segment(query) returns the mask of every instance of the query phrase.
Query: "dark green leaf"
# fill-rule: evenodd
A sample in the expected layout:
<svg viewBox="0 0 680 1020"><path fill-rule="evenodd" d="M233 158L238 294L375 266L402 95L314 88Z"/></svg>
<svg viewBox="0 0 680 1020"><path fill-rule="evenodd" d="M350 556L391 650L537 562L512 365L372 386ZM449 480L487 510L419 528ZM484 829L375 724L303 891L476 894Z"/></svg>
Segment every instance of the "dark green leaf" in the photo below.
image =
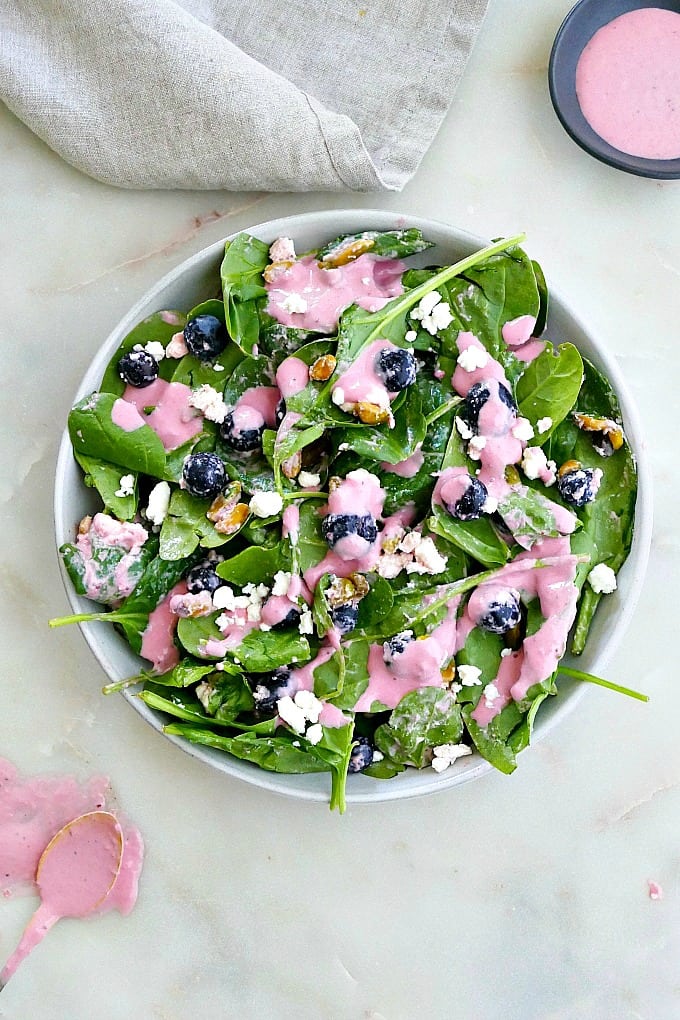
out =
<svg viewBox="0 0 680 1020"><path fill-rule="evenodd" d="M121 467L127 472L138 472L161 477L165 466L165 450L159 437L148 425L143 424L133 431L127 431L114 423L111 416L113 406L118 398L110 392L92 393L77 403L69 414L68 423L69 433L76 457L83 455Z"/></svg>

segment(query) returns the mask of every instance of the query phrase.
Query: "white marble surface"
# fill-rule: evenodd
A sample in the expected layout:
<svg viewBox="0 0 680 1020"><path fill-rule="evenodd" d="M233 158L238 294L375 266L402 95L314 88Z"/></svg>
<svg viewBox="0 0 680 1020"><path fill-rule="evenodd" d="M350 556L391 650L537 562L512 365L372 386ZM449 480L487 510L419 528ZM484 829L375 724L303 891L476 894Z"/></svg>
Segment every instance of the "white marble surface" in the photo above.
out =
<svg viewBox="0 0 680 1020"><path fill-rule="evenodd" d="M671 1020L680 1016L680 843L680 737L676 708L679 560L676 408L680 386L676 346L680 307L680 182L658 183L625 175L592 161L565 136L551 110L545 78L550 43L569 4L556 0L531 5L495 0L450 114L416 178L402 195L300 196L122 192L87 179L65 165L4 109L0 110L0 221L3 225L0 271L4 365L0 499L2 558L2 725L0 751L24 770L109 774L123 808L143 831L149 851L134 914L60 924L0 996L2 1018L187 1020L202 1016L264 1020L407 1020L422 1013L435 1020ZM615 352L640 407L656 484L656 524L649 574L635 619L609 670L609 677L650 693L648 706L597 689L548 739L525 754L513 778L495 775L429 799L351 809L340 819L322 807L280 799L210 771L161 740L120 698L101 698L103 675L76 629L48 633L46 619L66 610L51 531L52 478L58 440L73 393L92 353L126 309L161 275L196 250L235 229L289 212L344 206L380 206L439 218L486 237L526 230L529 250L563 294ZM24 898L0 904L0 958L8 955L35 903ZM655 903L648 896L647 879L659 881L665 896Z"/></svg>

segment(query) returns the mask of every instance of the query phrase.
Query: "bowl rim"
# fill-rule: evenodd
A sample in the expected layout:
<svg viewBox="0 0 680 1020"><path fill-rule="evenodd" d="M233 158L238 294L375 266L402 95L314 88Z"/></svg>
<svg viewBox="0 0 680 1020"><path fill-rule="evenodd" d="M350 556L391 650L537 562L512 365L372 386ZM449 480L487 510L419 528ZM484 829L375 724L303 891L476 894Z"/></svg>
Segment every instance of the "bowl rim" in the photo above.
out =
<svg viewBox="0 0 680 1020"><path fill-rule="evenodd" d="M613 168L641 177L659 180L680 180L680 157L669 159L652 159L622 152L606 141L593 129L583 115L576 93L575 82L576 65L584 48L599 29L621 15L644 8L659 8L680 14L680 2L675 0L589 0L578 0L574 7L567 13L555 37L549 58L548 79L550 98L556 114L564 129L576 144L590 155ZM597 27L587 27L593 19Z"/></svg>
<svg viewBox="0 0 680 1020"><path fill-rule="evenodd" d="M308 227L338 233L356 230L417 226L425 233L446 233L451 244L477 249L488 243L484 239L442 221L380 209L351 208L296 214L261 222L236 231L189 256L150 287L112 329L87 366L70 406L95 387L120 340L146 315L153 300L191 270L220 258L225 242L245 232L272 238ZM253 764L223 754L217 759L213 750L164 732L160 714L140 700L132 688L121 691L126 701L164 738L213 769L277 794L305 801L328 802L328 791L306 784L307 775L270 773ZM400 776L385 782L360 775L350 777L346 793L347 805L408 799L449 789L496 771L491 764L476 753L438 775L429 769L407 771L410 780L406 788L399 783ZM638 483L633 544L624 568L632 569L631 590L596 658L600 670L613 655L629 625L638 602L651 545L652 519L651 471L646 457L636 456ZM557 290L549 285L550 302L560 307L592 344L625 412L626 431L643 451L645 444L638 411L616 362ZM57 549L67 537L60 524L66 523L65 490L61 483L72 463L72 449L67 426L63 432L56 463L53 508ZM565 684L561 681L564 690L548 717L538 717L532 736L532 745L539 742L580 703L587 693L586 685ZM119 679L119 672L99 641L96 622L77 625L92 652L109 679ZM60 555L59 566L66 593L74 612L85 611L92 603L74 592ZM338 229L339 222L346 219L362 225Z"/></svg>

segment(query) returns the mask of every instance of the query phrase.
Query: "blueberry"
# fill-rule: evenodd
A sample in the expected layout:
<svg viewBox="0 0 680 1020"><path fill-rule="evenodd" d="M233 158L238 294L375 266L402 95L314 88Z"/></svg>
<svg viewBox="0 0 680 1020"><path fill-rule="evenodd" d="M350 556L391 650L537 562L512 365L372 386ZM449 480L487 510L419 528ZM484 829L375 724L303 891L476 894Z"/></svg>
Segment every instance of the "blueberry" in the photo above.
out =
<svg viewBox="0 0 680 1020"><path fill-rule="evenodd" d="M404 631L395 635L383 644L383 651L385 662L389 664L394 656L398 655L403 653L408 645L415 639L412 631Z"/></svg>
<svg viewBox="0 0 680 1020"><path fill-rule="evenodd" d="M226 471L223 463L216 454L208 452L203 452L190 455L184 461L182 476L186 489L191 495L202 498L213 498L221 492L226 483Z"/></svg>
<svg viewBox="0 0 680 1020"><path fill-rule="evenodd" d="M447 504L445 509L455 518L462 521L477 520L481 514L488 495L486 486L474 476L468 476L468 485L461 497L452 504Z"/></svg>
<svg viewBox="0 0 680 1020"><path fill-rule="evenodd" d="M284 398L282 397L278 402L276 406L275 413L275 419L277 427L280 426L286 414L286 407Z"/></svg>
<svg viewBox="0 0 680 1020"><path fill-rule="evenodd" d="M295 606L291 606L291 608L285 617L277 623L273 625L271 629L275 631L284 629L289 626L296 625L299 620L300 612L299 608Z"/></svg>
<svg viewBox="0 0 680 1020"><path fill-rule="evenodd" d="M504 591L499 591L496 596L487 602L484 611L477 620L477 625L484 630L496 634L504 634L511 630L518 625L521 619L521 605L519 595L514 589L508 589Z"/></svg>
<svg viewBox="0 0 680 1020"><path fill-rule="evenodd" d="M228 338L226 327L216 316L204 314L197 316L189 321L184 328L184 339L189 352L201 361L210 361L217 357L226 347Z"/></svg>
<svg viewBox="0 0 680 1020"><path fill-rule="evenodd" d="M322 521L321 527L323 536L332 550L341 539L355 534L371 544L377 539L377 523L371 514L358 515L354 514L328 514Z"/></svg>
<svg viewBox="0 0 680 1020"><path fill-rule="evenodd" d="M348 768L348 772L353 773L359 773L368 767L373 761L374 750L368 738L362 736L357 738L353 747L350 753Z"/></svg>
<svg viewBox="0 0 680 1020"><path fill-rule="evenodd" d="M118 374L127 384L137 388L144 388L151 385L158 378L158 362L149 354L142 350L132 350L121 357L117 364Z"/></svg>
<svg viewBox="0 0 680 1020"><path fill-rule="evenodd" d="M261 448L264 428L264 422L259 426L251 428L243 427L236 427L234 412L229 412L220 427L219 433L223 441L234 450L241 452L249 452Z"/></svg>
<svg viewBox="0 0 680 1020"><path fill-rule="evenodd" d="M377 360L377 371L383 380L389 392L400 391L415 382L417 370L417 365L414 355L406 349L401 348L380 350Z"/></svg>
<svg viewBox="0 0 680 1020"><path fill-rule="evenodd" d="M254 709L256 715L265 715L274 713L276 709L276 704L278 700L290 693L289 686L291 678L291 673L289 667L279 667L273 673L257 677L257 681L254 685L253 695L255 704Z"/></svg>
<svg viewBox="0 0 680 1020"><path fill-rule="evenodd" d="M188 591L193 594L197 594L203 591L207 591L211 594L224 583L218 576L212 563L202 563L193 567L186 576L186 580Z"/></svg>
<svg viewBox="0 0 680 1020"><path fill-rule="evenodd" d="M343 635L352 631L356 627L358 620L358 604L349 603L332 609L330 614L334 627Z"/></svg>
<svg viewBox="0 0 680 1020"><path fill-rule="evenodd" d="M484 382L477 382L470 389L465 398L464 405L465 409L463 417L471 429L477 429L480 411L491 395L488 384ZM498 383L498 396L501 402L512 412L517 413L517 406L511 393L502 383Z"/></svg>
<svg viewBox="0 0 680 1020"><path fill-rule="evenodd" d="M565 502L574 507L579 508L594 500L599 486L599 474L596 482L594 468L579 468L567 471L558 475L557 484L559 494Z"/></svg>

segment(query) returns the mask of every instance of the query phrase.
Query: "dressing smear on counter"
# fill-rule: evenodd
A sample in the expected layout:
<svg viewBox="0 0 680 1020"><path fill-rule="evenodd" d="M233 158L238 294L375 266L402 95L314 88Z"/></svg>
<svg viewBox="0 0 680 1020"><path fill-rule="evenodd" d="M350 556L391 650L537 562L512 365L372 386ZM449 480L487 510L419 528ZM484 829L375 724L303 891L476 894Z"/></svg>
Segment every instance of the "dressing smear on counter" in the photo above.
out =
<svg viewBox="0 0 680 1020"><path fill-rule="evenodd" d="M0 973L0 989L4 986L20 964L60 918L69 917L81 918L115 909L125 916L135 906L144 850L141 834L136 828L120 820L105 807L109 783L104 777L93 778L81 786L75 778L66 776L42 776L24 779L10 762L0 758L0 885L4 899L18 892L36 889L42 901L26 929L19 945Z"/></svg>
<svg viewBox="0 0 680 1020"><path fill-rule="evenodd" d="M584 49L576 68L576 92L584 117L599 136L622 152L649 159L674 159L680 157L680 13L652 7L630 11L616 18L597 31Z"/></svg>

